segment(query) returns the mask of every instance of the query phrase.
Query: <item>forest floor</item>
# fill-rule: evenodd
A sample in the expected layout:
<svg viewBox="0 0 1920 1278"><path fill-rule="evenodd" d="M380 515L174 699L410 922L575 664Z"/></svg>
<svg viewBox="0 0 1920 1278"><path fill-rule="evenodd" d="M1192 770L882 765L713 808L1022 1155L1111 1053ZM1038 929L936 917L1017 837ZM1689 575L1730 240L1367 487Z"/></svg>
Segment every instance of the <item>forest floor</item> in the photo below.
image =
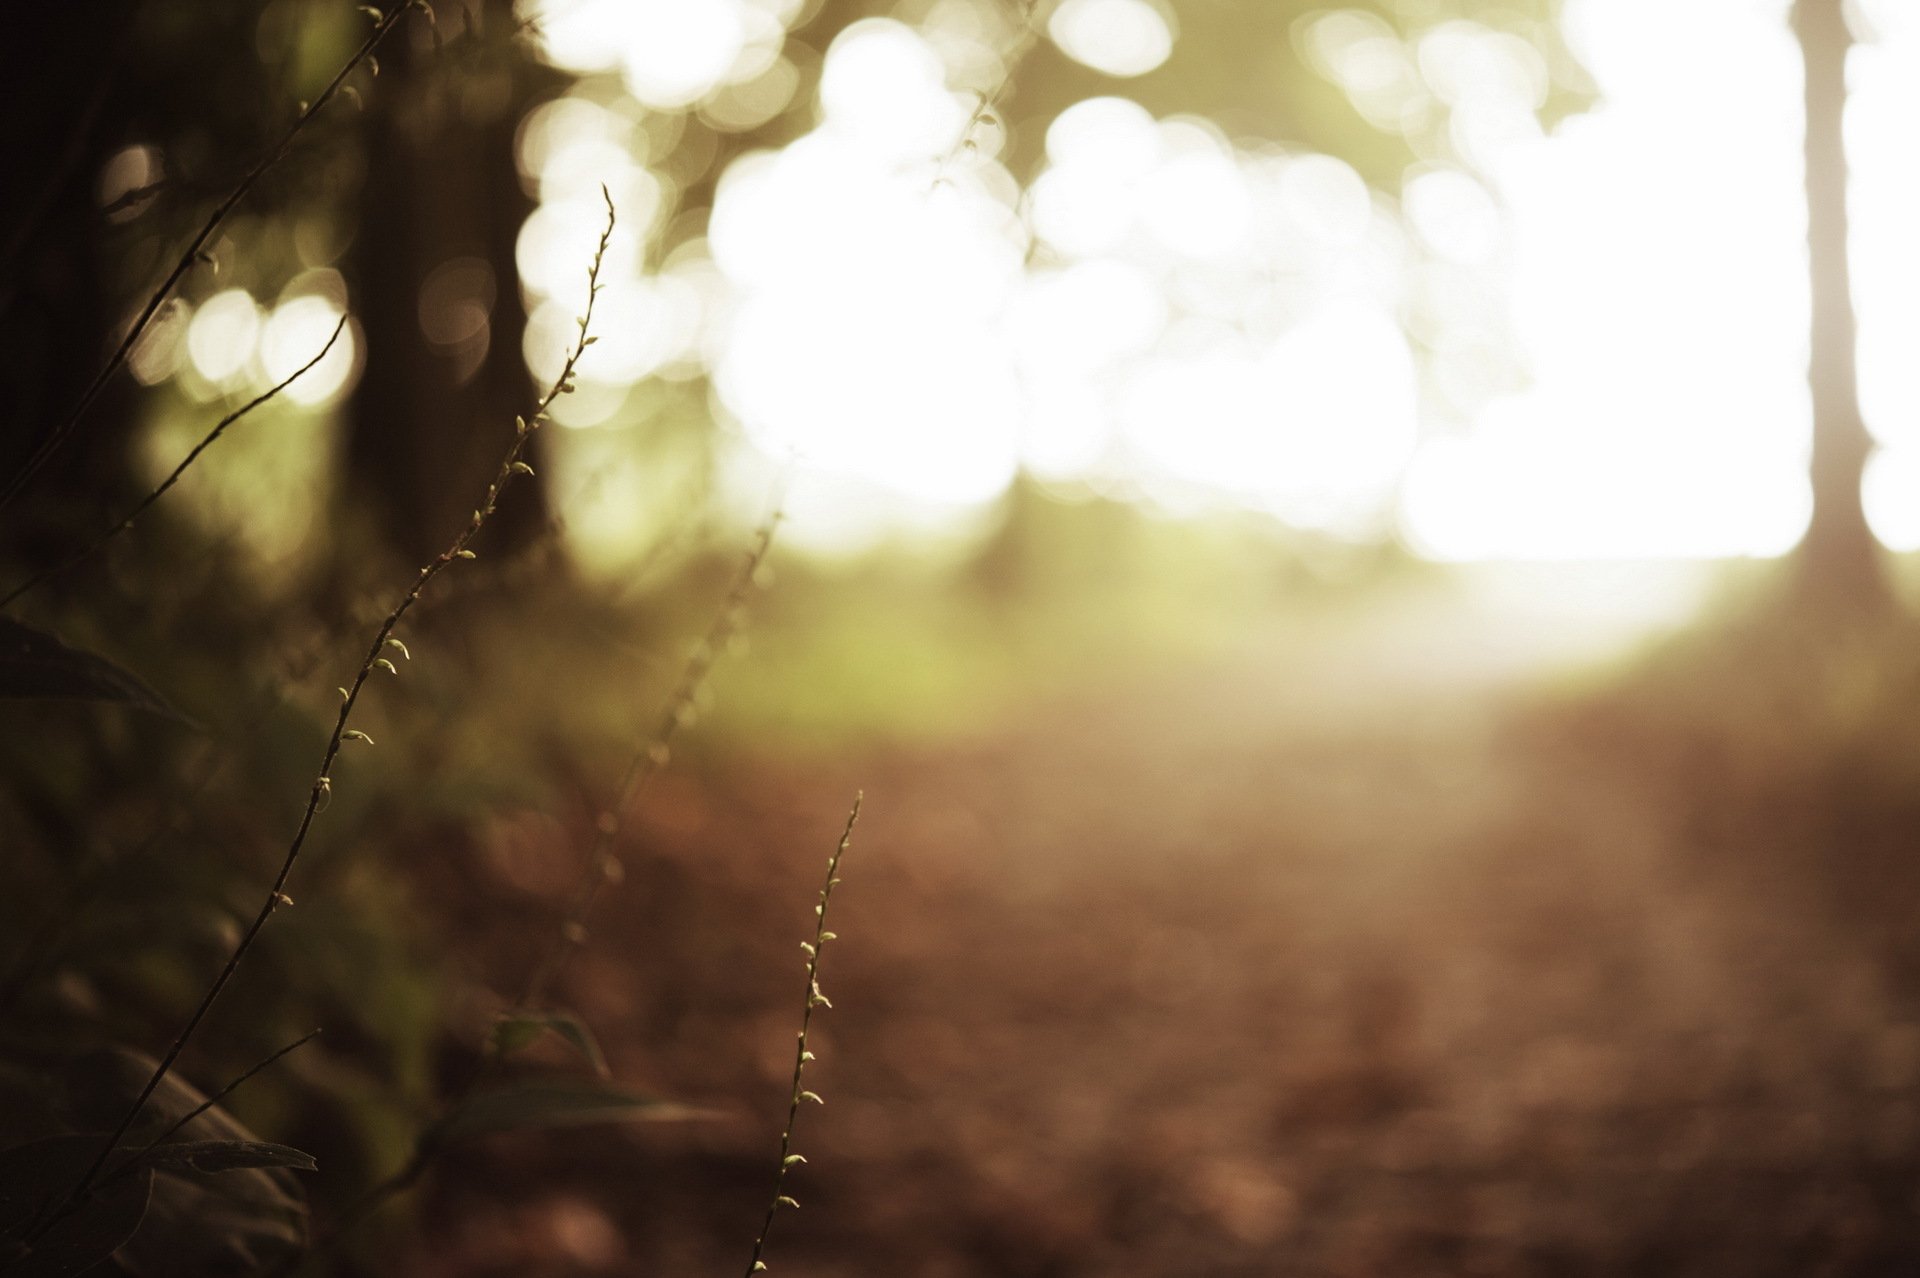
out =
<svg viewBox="0 0 1920 1278"><path fill-rule="evenodd" d="M743 1268L772 1182L817 880L856 787L867 803L837 894L809 1083L827 1102L802 1114L797 1168L767 1256L774 1273L833 1275L1887 1274L1920 1272L1920 994L1813 878L1798 823L1720 774L1717 760L1638 748L1539 692L1555 654L1524 651L1484 618L1449 630L1437 613L1431 627L1405 616L1303 642L1258 630L1201 660L1087 678L1056 695L1024 698L975 728L922 741L856 741L829 753L734 742L674 768L643 806L629 877L573 969L568 996L605 1043L616 1077L700 1107L695 1120L500 1140L441 1178L423 1203L428 1243L394 1271L414 1274L721 1273ZM463 925L526 914L540 877L514 871L526 843L505 838L491 853L503 885Z"/></svg>

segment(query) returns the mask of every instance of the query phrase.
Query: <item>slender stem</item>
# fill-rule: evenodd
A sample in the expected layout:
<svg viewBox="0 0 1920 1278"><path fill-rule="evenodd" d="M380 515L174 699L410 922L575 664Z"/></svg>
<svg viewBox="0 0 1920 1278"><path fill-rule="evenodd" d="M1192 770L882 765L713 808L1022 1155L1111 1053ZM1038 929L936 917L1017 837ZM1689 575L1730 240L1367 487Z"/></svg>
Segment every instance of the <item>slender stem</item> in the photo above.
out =
<svg viewBox="0 0 1920 1278"><path fill-rule="evenodd" d="M267 171L285 156L304 129L337 93L349 76L372 55L405 12L420 5L420 0L406 0L380 19L366 39L322 91L298 116L279 142L252 166L228 195L219 202L152 295L105 364L98 370L71 411L42 441L25 463L0 485L0 510L10 503L64 443L112 377L124 365L136 343L147 330L162 304L196 261L225 219Z"/></svg>
<svg viewBox="0 0 1920 1278"><path fill-rule="evenodd" d="M102 1183L110 1182L138 1166L155 1149L165 1143L252 1078L321 1034L321 1028L315 1029L289 1043L258 1062L186 1114L134 1153L118 1167L102 1176Z"/></svg>
<svg viewBox="0 0 1920 1278"><path fill-rule="evenodd" d="M91 556L128 528L178 482L187 469L233 424L273 399L327 356L346 327L349 318L343 314L324 346L317 354L277 384L224 417L187 454L168 476L142 499L120 520L78 551L29 577L0 598L0 609L4 609L45 581L68 570Z"/></svg>
<svg viewBox="0 0 1920 1278"><path fill-rule="evenodd" d="M779 1207L797 1208L799 1204L783 1192L789 1169L806 1160L792 1151L793 1137L802 1100L820 1101L820 1096L803 1088L805 1067L814 1057L808 1046L810 1023L816 1007L831 1006L818 985L820 966L825 943L837 938L825 928L833 888L840 882L837 873L842 858L848 849L860 811L863 796L857 793L841 837L828 862L826 878L815 907L816 925L813 941L803 946L808 956L806 989L791 1081L789 1110L782 1134L770 1201L745 1272L746 1278L767 1268L762 1258Z"/></svg>
<svg viewBox="0 0 1920 1278"><path fill-rule="evenodd" d="M117 213L131 208L151 198L168 185L167 180L163 177L153 181L128 189L100 209L100 215L108 219Z"/></svg>
<svg viewBox="0 0 1920 1278"><path fill-rule="evenodd" d="M703 638L692 651L655 730L628 763L613 805L601 812L571 904L549 948L532 970L514 1008L533 1009L543 1000L584 938L586 924L602 890L624 874L624 865L611 845L619 830L619 816L632 811L670 759L673 739L689 720L698 693L717 659L738 629L746 600L767 556L781 517L777 509L761 526L736 573L724 603ZM389 1200L416 1182L434 1157L434 1147L418 1140L413 1155L399 1170L368 1188L315 1247L320 1251L335 1243ZM448 1107L457 1106L490 1078L505 1058L498 1039L489 1037L476 1068L453 1093Z"/></svg>
<svg viewBox="0 0 1920 1278"><path fill-rule="evenodd" d="M950 182L948 170L964 151L971 150L975 132L994 115L996 107L1012 86L1016 69L1040 39L1034 19L1035 0L1019 0L1020 30L1007 54L1006 66L1001 77L988 92L979 95L975 106L948 150L942 155L936 167L933 186L937 188Z"/></svg>
<svg viewBox="0 0 1920 1278"><path fill-rule="evenodd" d="M109 1155L143 1111L275 912L292 901L284 892L317 815L332 793L331 770L346 740L357 740L372 746L372 740L348 724L365 683L382 664L395 629L434 579L456 562L476 557L468 547L497 507L498 499L520 475L532 472L520 459L534 431L543 424L555 399L572 390L576 365L594 340L588 333L599 288L598 277L613 233L616 210L603 187L608 219L588 272L588 299L579 323L579 335L551 389L537 402L531 418L516 419L516 432L482 504L447 547L420 570L416 580L379 626L352 682L342 691L342 702L296 830L260 909L158 1065L67 1201L69 1211L90 1191Z"/></svg>
<svg viewBox="0 0 1920 1278"><path fill-rule="evenodd" d="M757 575L768 554L781 517L777 511L761 526L743 559L723 603L706 633L693 649L654 732L630 760L616 792L616 801L600 814L573 901L548 952L533 969L515 1007L531 1010L541 1003L575 951L597 898L608 883L619 880L623 867L611 849L622 816L632 810L670 760L672 744L680 729L692 720L696 699L714 664L738 628ZM489 1056L497 1054L490 1044Z"/></svg>

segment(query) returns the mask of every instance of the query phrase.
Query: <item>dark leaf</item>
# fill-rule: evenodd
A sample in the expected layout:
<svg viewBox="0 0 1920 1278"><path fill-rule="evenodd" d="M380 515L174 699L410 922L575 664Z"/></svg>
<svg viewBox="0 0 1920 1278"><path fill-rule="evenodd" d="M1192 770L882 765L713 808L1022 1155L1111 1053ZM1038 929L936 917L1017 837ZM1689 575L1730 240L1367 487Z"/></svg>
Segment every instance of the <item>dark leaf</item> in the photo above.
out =
<svg viewBox="0 0 1920 1278"><path fill-rule="evenodd" d="M588 1083L548 1081L505 1088L472 1096L439 1123L432 1134L437 1143L450 1143L510 1130L645 1121L681 1120L695 1115L687 1107L655 1097Z"/></svg>
<svg viewBox="0 0 1920 1278"><path fill-rule="evenodd" d="M61 1278L82 1273L101 1263L132 1238L146 1215L154 1174L146 1167L99 1184L84 1202L45 1231L28 1249L23 1238L58 1210L98 1155L105 1135L74 1134L50 1137L0 1152L0 1268L10 1278Z"/></svg>
<svg viewBox="0 0 1920 1278"><path fill-rule="evenodd" d="M212 1173L249 1169L282 1167L305 1171L317 1170L316 1163L310 1155L292 1147L268 1142L247 1140L205 1140L166 1143L155 1147L141 1156L139 1161L162 1171Z"/></svg>
<svg viewBox="0 0 1920 1278"><path fill-rule="evenodd" d="M116 702L182 722L188 721L134 674L100 656L70 647L53 635L0 615L0 699L60 699Z"/></svg>
<svg viewBox="0 0 1920 1278"><path fill-rule="evenodd" d="M183 1170L155 1176L146 1218L136 1236L114 1256L114 1264L136 1278L175 1278L274 1272L291 1263L306 1248L308 1214L298 1177L286 1167L269 1166L206 1174ZM64 1072L69 1098L62 1115L80 1127L110 1125L118 1120L153 1070L155 1059L142 1053L112 1049L70 1062ZM131 1131L125 1158L201 1105L207 1097L177 1075L170 1074L151 1098L147 1116ZM259 1138L219 1105L192 1119L173 1139L192 1142L257 1143Z"/></svg>
<svg viewBox="0 0 1920 1278"><path fill-rule="evenodd" d="M283 1168L232 1170L219 1175L161 1174L153 1177L153 1194L146 1220L136 1237L115 1256L115 1264L139 1278L175 1278L271 1273L290 1263L306 1249L308 1212L302 1199L284 1189L278 1178L292 1179Z"/></svg>

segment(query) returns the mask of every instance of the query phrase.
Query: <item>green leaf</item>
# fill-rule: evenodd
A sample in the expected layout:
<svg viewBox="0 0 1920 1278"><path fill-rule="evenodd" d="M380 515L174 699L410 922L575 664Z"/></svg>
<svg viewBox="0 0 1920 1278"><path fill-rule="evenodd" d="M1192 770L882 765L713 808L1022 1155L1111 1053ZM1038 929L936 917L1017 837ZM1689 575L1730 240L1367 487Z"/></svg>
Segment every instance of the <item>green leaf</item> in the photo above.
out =
<svg viewBox="0 0 1920 1278"><path fill-rule="evenodd" d="M564 1039L578 1051L599 1078L607 1078L610 1072L603 1053L594 1035L576 1016L562 1012L547 1013L517 1013L506 1016L494 1028L495 1049L504 1057L531 1045L545 1032L552 1032Z"/></svg>
<svg viewBox="0 0 1920 1278"><path fill-rule="evenodd" d="M139 1161L163 1171L214 1173L261 1168L289 1168L306 1171L318 1170L312 1155L288 1146L255 1140L203 1140L166 1143L155 1147L140 1157Z"/></svg>
<svg viewBox="0 0 1920 1278"><path fill-rule="evenodd" d="M687 1107L656 1097L588 1083L550 1081L525 1084L482 1093L470 1097L436 1125L430 1136L437 1143L453 1143L503 1131L645 1121L681 1120L694 1115Z"/></svg>
<svg viewBox="0 0 1920 1278"><path fill-rule="evenodd" d="M492 1036L495 1051L503 1057L514 1053L528 1046L542 1035L547 1028L544 1021L538 1018L514 1017L501 1020L495 1025Z"/></svg>
<svg viewBox="0 0 1920 1278"><path fill-rule="evenodd" d="M26 1251L23 1236L60 1207L101 1151L105 1137L99 1134L71 1134L46 1138L0 1152L0 1262L9 1278L64 1278L85 1272L104 1261L132 1238L146 1215L153 1184L153 1172L148 1168L98 1184L85 1202L47 1230Z"/></svg>
<svg viewBox="0 0 1920 1278"><path fill-rule="evenodd" d="M71 647L54 635L0 615L0 699L49 699L115 702L182 722L190 722L130 671L102 657Z"/></svg>

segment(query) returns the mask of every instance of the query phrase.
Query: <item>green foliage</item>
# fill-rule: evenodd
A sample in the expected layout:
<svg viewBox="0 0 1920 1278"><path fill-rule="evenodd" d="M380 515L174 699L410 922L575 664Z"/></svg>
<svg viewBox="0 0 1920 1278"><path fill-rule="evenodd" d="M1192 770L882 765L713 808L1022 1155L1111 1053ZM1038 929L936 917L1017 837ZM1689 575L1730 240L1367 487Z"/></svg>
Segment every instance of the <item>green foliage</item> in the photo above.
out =
<svg viewBox="0 0 1920 1278"><path fill-rule="evenodd" d="M605 1057L596 1038L583 1022L570 1013L518 1014L505 1017L495 1026L492 1042L495 1053L504 1057L526 1048L545 1034L552 1033L568 1043L585 1061L597 1077L606 1079L610 1073Z"/></svg>

